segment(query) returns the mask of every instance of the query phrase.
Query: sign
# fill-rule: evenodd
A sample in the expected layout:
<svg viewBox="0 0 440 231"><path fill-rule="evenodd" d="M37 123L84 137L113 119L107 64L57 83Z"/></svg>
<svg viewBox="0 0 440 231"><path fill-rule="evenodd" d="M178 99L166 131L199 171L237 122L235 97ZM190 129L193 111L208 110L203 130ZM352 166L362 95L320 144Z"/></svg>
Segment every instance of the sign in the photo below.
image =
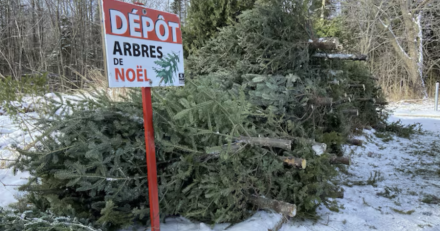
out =
<svg viewBox="0 0 440 231"><path fill-rule="evenodd" d="M184 86L185 80L184 74L182 36L180 21L177 15L151 9L138 5L123 2L115 0L103 0L102 5L103 28L104 40L104 49L106 62L109 87L153 87L176 86Z"/></svg>
<svg viewBox="0 0 440 231"><path fill-rule="evenodd" d="M160 231L160 220L158 195L157 170L154 139L153 116L151 93L151 87L172 86L184 86L185 81L183 59L183 51L180 21L176 15L143 7L138 4L125 3L115 0L101 0L100 4L103 33L103 48L106 70L110 87L142 87L142 102L143 106L147 172L149 196L151 228L152 231Z"/></svg>

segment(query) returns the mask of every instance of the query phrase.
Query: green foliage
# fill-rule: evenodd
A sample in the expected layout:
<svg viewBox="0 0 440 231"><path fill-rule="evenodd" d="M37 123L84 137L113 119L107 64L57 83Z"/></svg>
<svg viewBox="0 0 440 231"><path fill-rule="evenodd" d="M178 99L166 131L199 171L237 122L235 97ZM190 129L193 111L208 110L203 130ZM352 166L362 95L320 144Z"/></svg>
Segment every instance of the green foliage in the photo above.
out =
<svg viewBox="0 0 440 231"><path fill-rule="evenodd" d="M217 36L207 42L205 46L188 59L188 66L193 74L203 74L227 70L232 70L240 75L249 73L260 74L277 74L286 75L295 72L302 71L307 66L308 56L307 44L299 41L307 41L309 38L307 29L312 27L304 22L304 13L301 5L291 4L283 5L283 1L277 0L270 3L260 3L256 4L253 10L245 11L238 18L240 21L232 26L222 28Z"/></svg>
<svg viewBox="0 0 440 231"><path fill-rule="evenodd" d="M258 136L277 137L294 140L300 135L307 137L297 118L282 119L283 115L262 111L260 107L248 101L246 96L247 84L236 85L228 91L217 75L191 81L185 88L173 89L161 89L153 91L155 132L158 163L160 206L163 215L180 214L187 217L210 222L227 222L238 221L249 216L252 208L247 197L256 194L296 204L301 213L312 213L327 192L333 189L326 180L335 175L335 170L325 157L316 156L309 145L298 143L292 152L262 147L242 146L238 152L223 151L218 156L206 153L208 147L230 145L240 136ZM45 137L43 145L33 152L20 151L22 157L15 167L31 171L33 183L21 188L49 201L51 211L61 215L69 215L97 220L105 227L118 226L131 219L117 219L121 214L143 220L148 219L145 208L149 207L145 194L148 190L146 175L142 123L138 120L142 115L140 94L136 91L126 103L115 103L103 96L93 100L85 100L61 105L69 114L39 121L40 126L54 133ZM308 168L302 171L284 167L278 156L294 156L308 159ZM54 109L60 108L54 104Z"/></svg>
<svg viewBox="0 0 440 231"><path fill-rule="evenodd" d="M438 196L428 194L424 196L422 200L423 203L432 204L440 204L440 198L436 197Z"/></svg>
<svg viewBox="0 0 440 231"><path fill-rule="evenodd" d="M124 212L118 211L117 207L116 209L114 202L110 200L111 201L106 201L105 209L104 207L101 211L101 215L103 215L96 222L100 223L105 226L107 222L108 223L118 226L122 225L127 224L127 221L131 220L132 216L131 215Z"/></svg>
<svg viewBox="0 0 440 231"><path fill-rule="evenodd" d="M183 29L183 38L185 50L187 52L191 52L202 47L210 38L217 34L219 28L232 24L237 21L237 16L241 14L244 11L252 8L256 0L191 0L187 19L187 23Z"/></svg>
<svg viewBox="0 0 440 231"><path fill-rule="evenodd" d="M350 51L353 46L357 41L352 37L352 35L351 31L347 31L344 27L343 20L341 17L335 17L335 18L324 20L316 19L314 23L314 28L316 32L316 38L326 38L331 37L338 38L340 42L342 42L345 50L349 50Z"/></svg>
<svg viewBox="0 0 440 231"><path fill-rule="evenodd" d="M145 202L145 192L148 192L145 165L145 150L142 123L126 114L130 112L129 107L123 111L113 110L116 103L111 102L103 95L102 98L74 102L68 101L52 102L52 117L38 121L41 128L46 131L41 140L41 146L36 147L35 151L21 151L23 158L16 164L16 168L29 170L33 176L29 183L21 188L40 200L47 201L39 204L44 206L48 203L51 210L56 214L91 219L95 221L99 219L106 227L120 224L113 219L112 214L119 212L130 215L130 211ZM118 207L108 214L109 208L101 215L101 211L110 200ZM55 111L61 112L61 116L55 113ZM129 222L128 218L123 222ZM138 111L138 115L143 115Z"/></svg>
<svg viewBox="0 0 440 231"><path fill-rule="evenodd" d="M36 230L41 231L69 231L73 230L78 231L100 231L87 224L87 220L81 219L79 220L68 217L56 216L51 213L44 213L37 210L29 210L21 213L9 211L2 208L0 208L0 230L5 231L18 231L27 230L32 231Z"/></svg>
<svg viewBox="0 0 440 231"><path fill-rule="evenodd" d="M153 70L157 73L157 77L161 78L159 85L164 81L165 85L169 83L173 85L174 74L175 75L176 75L178 71L178 64L180 61L179 56L173 52L172 54L167 54L167 57L161 59L157 61L155 61L155 64L160 66L160 69L153 67Z"/></svg>
<svg viewBox="0 0 440 231"><path fill-rule="evenodd" d="M397 136L405 138L409 138L414 134L421 134L422 132L422 127L420 123L416 123L408 125L406 125L402 124L401 120L397 120L399 121L389 123L386 127L386 131L392 132L396 134Z"/></svg>
<svg viewBox="0 0 440 231"><path fill-rule="evenodd" d="M343 154L341 146L343 144L346 142L346 138L339 133L338 133L334 131L333 132L327 133L323 133L322 136L321 142L326 143L330 153L335 153L339 156L342 156Z"/></svg>

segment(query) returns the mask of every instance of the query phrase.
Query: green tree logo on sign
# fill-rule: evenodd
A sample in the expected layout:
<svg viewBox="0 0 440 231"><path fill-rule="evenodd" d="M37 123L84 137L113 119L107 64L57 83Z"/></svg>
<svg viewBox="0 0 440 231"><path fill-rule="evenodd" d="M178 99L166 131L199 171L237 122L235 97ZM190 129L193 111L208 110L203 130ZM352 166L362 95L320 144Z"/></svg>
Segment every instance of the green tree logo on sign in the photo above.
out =
<svg viewBox="0 0 440 231"><path fill-rule="evenodd" d="M153 69L156 73L158 78L161 78L159 85L159 87L163 81L165 85L169 83L173 86L174 80L173 82L174 76L177 76L178 69L178 65L180 62L179 56L175 53L174 52L171 54L167 54L166 57L154 62L156 64L160 66L160 68L154 68L153 66Z"/></svg>

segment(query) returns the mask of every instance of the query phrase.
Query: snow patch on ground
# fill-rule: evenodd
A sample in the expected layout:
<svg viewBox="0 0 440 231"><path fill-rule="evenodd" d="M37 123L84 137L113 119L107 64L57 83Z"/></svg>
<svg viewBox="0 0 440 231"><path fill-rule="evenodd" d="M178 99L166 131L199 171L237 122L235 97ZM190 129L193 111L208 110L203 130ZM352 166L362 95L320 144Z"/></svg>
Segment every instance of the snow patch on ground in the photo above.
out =
<svg viewBox="0 0 440 231"><path fill-rule="evenodd" d="M29 172L18 172L14 175L12 168L7 167L18 157L18 153L15 151L14 146L25 148L30 143L32 143L36 136L42 133L34 130L33 121L37 114L35 113L28 113L26 114L18 115L17 120L15 121L4 114L0 116L0 196L0 207L7 207L9 204L17 202L16 197L23 193L18 191L18 187L26 183L29 176ZM27 128L32 132L27 132L22 128Z"/></svg>

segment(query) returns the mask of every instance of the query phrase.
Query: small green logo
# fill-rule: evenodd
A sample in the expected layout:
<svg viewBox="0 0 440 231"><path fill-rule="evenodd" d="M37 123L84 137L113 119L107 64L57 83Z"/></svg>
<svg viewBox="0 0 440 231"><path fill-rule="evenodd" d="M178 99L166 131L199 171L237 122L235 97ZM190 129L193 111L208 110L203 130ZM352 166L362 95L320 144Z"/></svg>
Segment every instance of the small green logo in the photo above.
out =
<svg viewBox="0 0 440 231"><path fill-rule="evenodd" d="M173 78L174 80L174 76L177 76L178 70L178 65L180 62L179 54L178 56L176 53L172 52L167 54L166 57L154 62L156 64L160 67L158 68L154 68L153 66L153 70L155 71L158 78L161 78L159 85L159 87L163 81L166 86L168 84L173 85L174 83Z"/></svg>

